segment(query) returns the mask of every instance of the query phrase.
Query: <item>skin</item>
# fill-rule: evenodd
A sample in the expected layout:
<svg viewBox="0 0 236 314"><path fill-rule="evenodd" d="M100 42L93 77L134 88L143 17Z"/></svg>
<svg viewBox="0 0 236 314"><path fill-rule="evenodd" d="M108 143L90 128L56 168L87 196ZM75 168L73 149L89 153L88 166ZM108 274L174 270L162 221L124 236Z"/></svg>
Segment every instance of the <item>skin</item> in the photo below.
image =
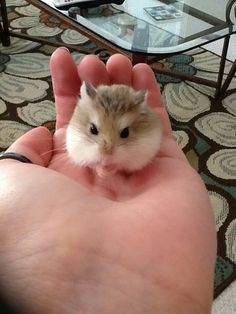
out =
<svg viewBox="0 0 236 314"><path fill-rule="evenodd" d="M53 137L46 128L37 128L27 133L12 145L8 150L22 153L33 161L34 165L25 164L11 160L1 160L0 167L0 287L4 297L24 313L37 314L69 314L80 313L87 314L126 313L205 314L210 313L213 295L213 283L216 252L216 238L214 217L205 186L196 172L191 168L182 152L178 147L172 135L169 120L161 98L159 87L151 70L146 64L140 64L133 67L126 57L114 54L105 65L94 56L86 56L80 65L76 66L68 51L59 47L51 58L51 70L57 110L57 131ZM101 84L121 83L131 85L136 89L148 89L148 102L161 116L164 126L164 139L159 153L151 167L132 176L127 181L125 176L120 178L132 192L126 201L122 201L122 189L117 184L116 201L104 196L104 191L96 190L97 178L85 169L75 169L68 159L66 152L60 148L64 142L66 125L71 117L81 83L85 79L96 85Z"/></svg>

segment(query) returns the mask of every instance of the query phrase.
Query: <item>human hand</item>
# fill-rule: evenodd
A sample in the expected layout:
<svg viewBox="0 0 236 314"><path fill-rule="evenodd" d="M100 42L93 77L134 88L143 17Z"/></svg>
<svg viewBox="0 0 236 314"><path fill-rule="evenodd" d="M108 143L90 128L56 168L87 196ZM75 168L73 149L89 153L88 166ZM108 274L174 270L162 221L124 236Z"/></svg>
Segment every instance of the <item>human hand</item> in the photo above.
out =
<svg viewBox="0 0 236 314"><path fill-rule="evenodd" d="M59 48L52 57L51 65L57 112L57 130L54 137L44 128L35 129L24 136L11 146L8 150L21 153L33 161L34 165L24 164L11 160L1 160L0 165L1 188L0 193L0 280L5 292L6 297L22 307L26 313L130 313L209 313L212 300L215 254L215 236L214 221L206 190L200 178L190 166L173 138L167 114L161 100L159 88L152 72L147 65L138 65L133 68L127 59L119 55L112 56L105 67L95 56L87 56L77 69L68 52ZM147 89L149 93L149 103L161 115L164 126L164 138L159 154L152 166L130 177L128 182L123 181L131 190L130 196L125 202L119 199L122 193L117 186L116 200L108 193L108 199L98 195L106 195L106 191L102 190L100 184L88 169L78 168L76 172L63 147L66 126L74 108L81 80L88 80L94 84L125 83L137 89Z"/></svg>

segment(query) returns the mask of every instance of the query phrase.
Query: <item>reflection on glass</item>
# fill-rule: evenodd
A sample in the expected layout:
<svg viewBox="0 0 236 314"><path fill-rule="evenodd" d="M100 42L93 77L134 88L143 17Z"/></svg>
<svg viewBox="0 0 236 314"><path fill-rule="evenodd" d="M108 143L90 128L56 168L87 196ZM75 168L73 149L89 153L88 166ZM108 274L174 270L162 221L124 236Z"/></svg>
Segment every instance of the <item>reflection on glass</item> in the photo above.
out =
<svg viewBox="0 0 236 314"><path fill-rule="evenodd" d="M202 0L197 1L191 0L144 0L125 0L122 5L108 4L93 8L82 9L76 8L70 8L68 12L70 17L99 35L125 49L134 51L155 53L156 49L168 48L171 53L171 47L173 47L173 53L177 46L185 45L187 49L188 44L193 46L204 42L218 38L227 34L229 30L226 20L226 6L223 10L225 14L222 14L222 8L215 10L215 1L211 0L206 1Z"/></svg>

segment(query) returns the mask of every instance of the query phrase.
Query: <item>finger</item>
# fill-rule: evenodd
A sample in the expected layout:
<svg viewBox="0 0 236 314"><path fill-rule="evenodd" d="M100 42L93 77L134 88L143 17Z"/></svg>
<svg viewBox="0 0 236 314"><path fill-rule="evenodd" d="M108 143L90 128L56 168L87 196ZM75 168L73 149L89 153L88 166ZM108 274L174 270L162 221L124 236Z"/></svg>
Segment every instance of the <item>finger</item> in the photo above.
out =
<svg viewBox="0 0 236 314"><path fill-rule="evenodd" d="M87 81L91 83L95 86L102 85L100 84L108 85L110 82L108 74L106 68L105 64L97 57L94 55L88 55L84 57L84 58L78 66L79 78L80 76L81 81Z"/></svg>
<svg viewBox="0 0 236 314"><path fill-rule="evenodd" d="M53 143L53 139L52 135L48 129L44 127L39 127L33 129L26 133L22 136L10 146L7 150L7 152L14 152L19 153L31 160L33 164L36 164L42 166L47 167L50 161L52 155Z"/></svg>
<svg viewBox="0 0 236 314"><path fill-rule="evenodd" d="M180 147L179 147L175 138L174 137L172 138L167 138L163 141L162 142L160 148L158 152L158 157L165 157L177 159L184 161L188 163L187 159L184 153Z"/></svg>
<svg viewBox="0 0 236 314"><path fill-rule="evenodd" d="M164 133L167 136L173 137L172 132L171 125L168 114L165 108L164 103L162 99L160 88L160 87L157 82L154 74L151 68L146 64L136 64L138 65L134 66L132 76L133 74L133 87L138 90L147 90L148 92L148 102L151 107L157 112L162 120L163 125Z"/></svg>
<svg viewBox="0 0 236 314"><path fill-rule="evenodd" d="M63 48L58 48L52 55L50 61L50 68L52 77L52 81L55 99L56 111L57 116L56 119L56 128L60 128L68 124L75 107L79 93L81 83L78 74L76 65L68 50Z"/></svg>
<svg viewBox="0 0 236 314"><path fill-rule="evenodd" d="M107 71L109 75L111 84L121 84L132 85L132 64L130 60L126 57L120 54L113 54L108 60L106 65Z"/></svg>

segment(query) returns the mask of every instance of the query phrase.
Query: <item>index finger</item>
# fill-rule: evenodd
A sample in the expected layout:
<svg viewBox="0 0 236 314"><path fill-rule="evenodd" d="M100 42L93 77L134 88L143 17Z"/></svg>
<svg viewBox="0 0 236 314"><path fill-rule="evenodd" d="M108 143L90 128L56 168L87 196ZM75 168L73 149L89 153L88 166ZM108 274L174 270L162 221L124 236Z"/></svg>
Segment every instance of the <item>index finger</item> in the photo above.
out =
<svg viewBox="0 0 236 314"><path fill-rule="evenodd" d="M75 107L79 93L81 83L80 80L75 62L66 48L58 48L52 55L50 61L50 68L51 72L54 95L55 99L56 115L56 129L60 128L66 125L69 121L71 117Z"/></svg>
<svg viewBox="0 0 236 314"><path fill-rule="evenodd" d="M75 62L67 49L62 48L58 48L53 54L50 62L53 87L56 105L56 111L57 117L56 128L65 127L69 122L72 115L78 99L80 91L81 83L85 80L90 82L96 86L100 84L109 84L109 77L105 66L103 62L97 57L93 55L89 55L85 56L81 63L77 66Z"/></svg>

